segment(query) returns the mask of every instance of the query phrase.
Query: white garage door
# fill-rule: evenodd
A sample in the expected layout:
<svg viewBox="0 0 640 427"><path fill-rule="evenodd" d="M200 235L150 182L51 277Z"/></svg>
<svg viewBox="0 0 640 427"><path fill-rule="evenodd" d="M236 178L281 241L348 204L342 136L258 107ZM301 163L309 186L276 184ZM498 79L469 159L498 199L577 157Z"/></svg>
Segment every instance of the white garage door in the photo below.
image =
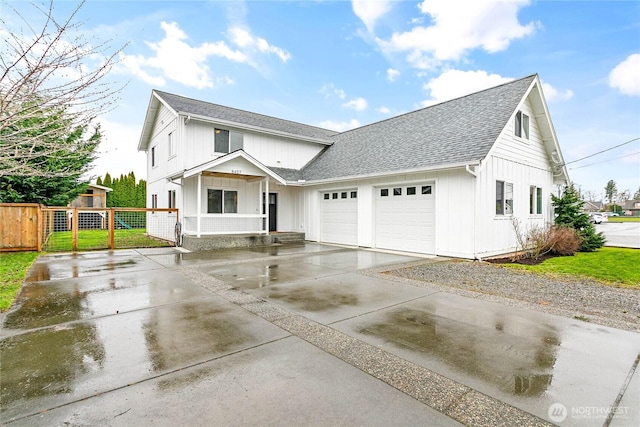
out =
<svg viewBox="0 0 640 427"><path fill-rule="evenodd" d="M357 205L357 192L354 188L353 190L340 190L321 193L321 216L320 241L328 243L333 243L349 245L357 245L358 229L357 218L358 220Z"/></svg>
<svg viewBox="0 0 640 427"><path fill-rule="evenodd" d="M377 188L375 216L375 244L377 248L429 254L435 252L435 187L433 183L425 183L415 185L391 186Z"/></svg>

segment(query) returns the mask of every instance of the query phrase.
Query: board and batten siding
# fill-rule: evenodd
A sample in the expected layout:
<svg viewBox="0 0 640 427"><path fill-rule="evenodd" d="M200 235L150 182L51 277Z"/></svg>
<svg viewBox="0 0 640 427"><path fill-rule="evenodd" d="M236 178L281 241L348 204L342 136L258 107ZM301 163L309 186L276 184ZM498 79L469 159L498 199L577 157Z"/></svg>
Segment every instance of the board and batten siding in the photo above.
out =
<svg viewBox="0 0 640 427"><path fill-rule="evenodd" d="M215 153L214 148L214 133L216 128L237 132L243 134L243 150L263 164L269 166L294 169L299 169L303 166L322 150L323 145L301 141L225 126L192 120L185 125L185 134L188 145L187 155L185 159L184 168L189 169L221 156L224 153Z"/></svg>
<svg viewBox="0 0 640 427"><path fill-rule="evenodd" d="M485 160L478 174L477 220L476 227L476 256L483 257L503 254L517 249L517 242L513 219L518 219L522 232L535 227L542 227L552 222L551 194L554 188L552 168L549 157L541 139L537 121L528 101L523 104L521 111L530 116L530 130L529 139L515 137L513 118L508 124ZM496 181L503 181L513 184L513 215L496 215ZM531 186L541 188L543 193L542 204L542 214L529 214L529 192Z"/></svg>

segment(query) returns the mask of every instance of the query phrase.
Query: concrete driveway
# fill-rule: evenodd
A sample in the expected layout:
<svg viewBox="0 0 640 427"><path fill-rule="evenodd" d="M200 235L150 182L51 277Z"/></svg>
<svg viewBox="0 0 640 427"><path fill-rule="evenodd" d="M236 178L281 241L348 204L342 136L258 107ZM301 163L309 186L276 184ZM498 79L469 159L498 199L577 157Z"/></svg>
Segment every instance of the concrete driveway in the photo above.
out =
<svg viewBox="0 0 640 427"><path fill-rule="evenodd" d="M635 248L640 249L640 222L604 222L604 223L594 225L597 232L602 232L606 239L605 246L620 247Z"/></svg>
<svg viewBox="0 0 640 427"><path fill-rule="evenodd" d="M416 286L383 273L387 266L440 260L314 244L299 246L184 254L172 248L40 256L34 265L15 307L4 318L0 339L0 422L9 425L49 426L56 425L367 425L549 425L640 425L640 379L636 369L640 355L640 334L619 330L447 293L436 287Z"/></svg>

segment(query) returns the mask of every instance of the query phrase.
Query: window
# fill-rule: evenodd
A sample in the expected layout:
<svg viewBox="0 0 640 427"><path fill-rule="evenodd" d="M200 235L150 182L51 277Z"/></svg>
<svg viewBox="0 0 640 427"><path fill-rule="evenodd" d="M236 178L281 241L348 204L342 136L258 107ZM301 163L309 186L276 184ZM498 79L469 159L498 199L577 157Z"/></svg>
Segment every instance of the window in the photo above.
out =
<svg viewBox="0 0 640 427"><path fill-rule="evenodd" d="M168 148L169 158L170 158L176 155L176 145L175 138L173 138L173 132L168 133Z"/></svg>
<svg viewBox="0 0 640 427"><path fill-rule="evenodd" d="M347 192L341 192L341 199L346 199L348 194Z"/></svg>
<svg viewBox="0 0 640 427"><path fill-rule="evenodd" d="M422 186L421 190L421 194L426 195L432 194L432 186L428 185L430 186Z"/></svg>
<svg viewBox="0 0 640 427"><path fill-rule="evenodd" d="M396 196L401 196L402 194L402 188L394 188L393 191L393 195Z"/></svg>
<svg viewBox="0 0 640 427"><path fill-rule="evenodd" d="M513 212L513 184L502 181L496 181L496 215L511 215Z"/></svg>
<svg viewBox="0 0 640 427"><path fill-rule="evenodd" d="M522 138L529 139L529 116L528 116L520 111L518 111L515 117L515 121L514 125L515 135Z"/></svg>
<svg viewBox="0 0 640 427"><path fill-rule="evenodd" d="M151 150L151 166L154 167L156 166L155 161L155 147L152 147Z"/></svg>
<svg viewBox="0 0 640 427"><path fill-rule="evenodd" d="M168 208L176 208L176 190L169 190L168 193Z"/></svg>
<svg viewBox="0 0 640 427"><path fill-rule="evenodd" d="M237 213L237 191L231 190L207 189L207 213Z"/></svg>
<svg viewBox="0 0 640 427"><path fill-rule="evenodd" d="M410 195L415 195L416 193L416 187L407 187L407 193L405 194Z"/></svg>
<svg viewBox="0 0 640 427"><path fill-rule="evenodd" d="M243 133L233 132L228 130L218 129L214 129L214 151L218 153L230 153L239 149L243 148Z"/></svg>
<svg viewBox="0 0 640 427"><path fill-rule="evenodd" d="M538 187L532 186L530 188L530 215L537 214L542 214L542 189Z"/></svg>
<svg viewBox="0 0 640 427"><path fill-rule="evenodd" d="M338 193L332 193L332 199L338 199Z"/></svg>
<svg viewBox="0 0 640 427"><path fill-rule="evenodd" d="M325 193L324 196L324 200L328 200L330 199L330 195L329 193Z"/></svg>
<svg viewBox="0 0 640 427"><path fill-rule="evenodd" d="M380 195L382 196L380 197L387 197L388 195L388 189L381 189Z"/></svg>
<svg viewBox="0 0 640 427"><path fill-rule="evenodd" d="M157 194L152 194L151 199L151 208L158 208L157 198Z"/></svg>
<svg viewBox="0 0 640 427"><path fill-rule="evenodd" d="M351 191L350 196L352 198L357 198L357 191Z"/></svg>

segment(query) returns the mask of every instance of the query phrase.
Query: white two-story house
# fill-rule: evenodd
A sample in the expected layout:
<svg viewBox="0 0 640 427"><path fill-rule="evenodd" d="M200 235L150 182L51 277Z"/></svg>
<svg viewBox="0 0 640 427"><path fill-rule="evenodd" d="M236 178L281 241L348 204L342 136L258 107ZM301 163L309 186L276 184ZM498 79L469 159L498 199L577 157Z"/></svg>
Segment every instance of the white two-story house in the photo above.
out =
<svg viewBox="0 0 640 427"><path fill-rule="evenodd" d="M307 240L320 242L466 258L480 258L514 251L517 243L512 219L517 219L521 227L543 226L554 220L550 197L556 185L568 183L568 175L537 74L506 84L341 133L153 90L138 148L147 153L147 207L178 207L184 235L189 240L224 234L268 234L275 231L304 232Z"/></svg>

